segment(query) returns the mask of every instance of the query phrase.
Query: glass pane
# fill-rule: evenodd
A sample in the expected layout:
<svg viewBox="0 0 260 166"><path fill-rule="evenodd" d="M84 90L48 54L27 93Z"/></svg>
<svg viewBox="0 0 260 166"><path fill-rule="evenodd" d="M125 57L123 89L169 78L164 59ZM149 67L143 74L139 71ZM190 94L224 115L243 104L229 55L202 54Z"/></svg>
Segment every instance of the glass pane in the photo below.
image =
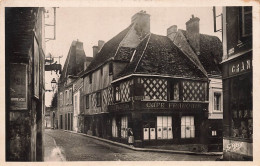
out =
<svg viewBox="0 0 260 166"><path fill-rule="evenodd" d="M162 126L162 116L157 116L157 126Z"/></svg>
<svg viewBox="0 0 260 166"><path fill-rule="evenodd" d="M185 131L185 126L182 125L181 128L181 138L185 138L186 137L185 133L186 129Z"/></svg>
<svg viewBox="0 0 260 166"><path fill-rule="evenodd" d="M195 126L190 126L191 130L190 134L191 132L191 138L195 138Z"/></svg>

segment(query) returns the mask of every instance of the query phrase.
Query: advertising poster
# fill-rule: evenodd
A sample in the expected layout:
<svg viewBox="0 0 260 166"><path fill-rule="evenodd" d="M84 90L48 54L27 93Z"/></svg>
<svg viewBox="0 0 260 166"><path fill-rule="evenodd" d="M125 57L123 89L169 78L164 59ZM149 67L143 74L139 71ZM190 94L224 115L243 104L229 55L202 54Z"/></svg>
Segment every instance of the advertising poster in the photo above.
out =
<svg viewBox="0 0 260 166"><path fill-rule="evenodd" d="M10 108L12 110L23 110L27 109L27 105L28 101L27 96L27 65L25 64L11 64L10 67Z"/></svg>

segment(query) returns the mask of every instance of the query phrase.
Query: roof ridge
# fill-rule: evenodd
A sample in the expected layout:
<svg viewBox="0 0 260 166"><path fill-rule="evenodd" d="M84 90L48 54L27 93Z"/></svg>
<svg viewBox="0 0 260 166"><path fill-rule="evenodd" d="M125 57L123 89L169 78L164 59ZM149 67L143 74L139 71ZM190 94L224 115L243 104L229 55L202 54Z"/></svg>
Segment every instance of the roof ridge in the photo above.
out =
<svg viewBox="0 0 260 166"><path fill-rule="evenodd" d="M149 43L152 33L150 33L146 35L149 35L147 42L141 56L136 66L135 65L134 74L136 71L137 67L138 67L140 62L143 57L145 51L146 51L148 43ZM146 38L146 37L145 36L145 38Z"/></svg>
<svg viewBox="0 0 260 166"><path fill-rule="evenodd" d="M192 49L190 45L187 41L187 39L184 34L180 31L180 33L178 33L182 36L180 37L184 37L186 40L183 41L186 43L187 43L187 47L192 51L192 54L193 52L195 56L193 57L195 57L197 62L195 62L188 54L183 51L182 47L178 47L174 40L172 43L180 49L189 60L199 68L206 77L208 77L207 71L205 69L201 63L198 57L195 53L193 49Z"/></svg>
<svg viewBox="0 0 260 166"><path fill-rule="evenodd" d="M136 23L133 24L129 26L131 26L131 27L128 31L124 37L120 42L115 53L113 57L115 58L117 54L120 47L121 47L122 43L124 40L128 35Z"/></svg>

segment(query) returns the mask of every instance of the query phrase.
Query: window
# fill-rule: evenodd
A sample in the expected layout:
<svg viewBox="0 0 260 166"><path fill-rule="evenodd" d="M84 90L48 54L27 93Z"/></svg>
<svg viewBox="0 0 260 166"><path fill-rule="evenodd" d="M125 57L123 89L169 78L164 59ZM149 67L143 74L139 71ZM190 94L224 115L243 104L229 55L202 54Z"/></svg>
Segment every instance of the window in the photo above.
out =
<svg viewBox="0 0 260 166"><path fill-rule="evenodd" d="M216 130L212 130L212 136L217 136L217 131Z"/></svg>
<svg viewBox="0 0 260 166"><path fill-rule="evenodd" d="M86 95L85 102L86 100L85 104L86 102L86 109L90 108L89 107L89 95Z"/></svg>
<svg viewBox="0 0 260 166"><path fill-rule="evenodd" d="M69 92L69 100L68 98L69 104L72 104L72 89L70 89Z"/></svg>
<svg viewBox="0 0 260 166"><path fill-rule="evenodd" d="M123 116L121 119L121 138L127 138L128 136L128 120L127 116Z"/></svg>
<svg viewBox="0 0 260 166"><path fill-rule="evenodd" d="M169 94L169 99L172 100L179 100L179 83L175 81L172 81L168 84L170 85L169 90L170 91Z"/></svg>
<svg viewBox="0 0 260 166"><path fill-rule="evenodd" d="M172 117L170 116L157 116L157 139L171 139L173 138L172 127Z"/></svg>
<svg viewBox="0 0 260 166"><path fill-rule="evenodd" d="M115 101L117 102L121 101L121 97L120 86L116 86L115 89Z"/></svg>
<svg viewBox="0 0 260 166"><path fill-rule="evenodd" d="M102 66L100 70L101 76L103 76L103 68Z"/></svg>
<svg viewBox="0 0 260 166"><path fill-rule="evenodd" d="M248 36L252 34L252 7L248 6L244 6L246 7L242 7L242 37L244 37Z"/></svg>
<svg viewBox="0 0 260 166"><path fill-rule="evenodd" d="M89 84L92 84L92 73L90 73L89 78Z"/></svg>
<svg viewBox="0 0 260 166"><path fill-rule="evenodd" d="M245 75L242 75L238 77L232 78L230 81L230 102L229 104L231 113L230 122L231 137L234 137L242 139L252 139L253 133L253 113L252 106L253 108L252 101L252 76L249 74Z"/></svg>
<svg viewBox="0 0 260 166"><path fill-rule="evenodd" d="M194 118L193 116L183 116L181 119L181 138L195 138L195 133Z"/></svg>
<svg viewBox="0 0 260 166"><path fill-rule="evenodd" d="M78 106L78 103L77 99L78 101L78 96L76 94L74 97L74 112L75 112L79 111L77 110Z"/></svg>
<svg viewBox="0 0 260 166"><path fill-rule="evenodd" d="M101 106L101 92L97 92L96 95L96 99L97 107Z"/></svg>
<svg viewBox="0 0 260 166"><path fill-rule="evenodd" d="M112 121L112 137L118 137L118 129L116 121L116 118L113 118Z"/></svg>
<svg viewBox="0 0 260 166"><path fill-rule="evenodd" d="M66 90L65 95L65 99L64 99L66 106L68 103L68 90Z"/></svg>
<svg viewBox="0 0 260 166"><path fill-rule="evenodd" d="M59 102L60 100L60 106L64 105L63 104L63 93L61 91L60 96Z"/></svg>
<svg viewBox="0 0 260 166"><path fill-rule="evenodd" d="M109 75L112 75L113 73L113 63L111 63L113 62L109 63Z"/></svg>
<svg viewBox="0 0 260 166"><path fill-rule="evenodd" d="M217 92L214 92L214 110L217 111L221 111L221 93Z"/></svg>

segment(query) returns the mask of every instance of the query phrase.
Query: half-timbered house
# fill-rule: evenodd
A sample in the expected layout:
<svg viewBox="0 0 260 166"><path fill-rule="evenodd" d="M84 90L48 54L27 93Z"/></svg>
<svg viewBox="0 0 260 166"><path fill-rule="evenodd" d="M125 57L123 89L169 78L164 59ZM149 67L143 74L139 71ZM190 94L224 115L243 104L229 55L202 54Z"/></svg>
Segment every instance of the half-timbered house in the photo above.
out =
<svg viewBox="0 0 260 166"><path fill-rule="evenodd" d="M208 119L209 87L209 81L208 74L197 55L192 57L179 48L169 37L157 35L150 32L150 16L146 13L142 11L133 16L131 25L106 43L99 51L83 75L84 82L85 106L85 132L94 135L126 143L133 142L127 138L134 136L133 146L173 145L177 145L172 148L181 148L196 151L202 151L207 150L207 128L205 128Z"/></svg>
<svg viewBox="0 0 260 166"><path fill-rule="evenodd" d="M182 52L189 57L189 59L199 67L207 76L209 80L209 88L208 92L209 94L208 99L209 103L208 108L208 120L205 126L208 129L206 135L208 135L208 145L209 150L222 150L222 130L223 108L223 104L222 81L222 75L221 71L220 64L222 57L222 44L218 37L202 34L200 33L200 29L199 18L192 16L186 23L186 30L177 29L177 25L174 25L167 29L167 35Z"/></svg>
<svg viewBox="0 0 260 166"><path fill-rule="evenodd" d="M73 41L72 43L61 74L58 84L58 115L58 127L59 129L68 130L73 130L74 105L73 104L73 89L77 92L80 87L76 88L74 82L78 79L80 74L84 69L84 65L87 58L84 51L83 47L83 43L79 41ZM74 128L75 129L78 127Z"/></svg>

